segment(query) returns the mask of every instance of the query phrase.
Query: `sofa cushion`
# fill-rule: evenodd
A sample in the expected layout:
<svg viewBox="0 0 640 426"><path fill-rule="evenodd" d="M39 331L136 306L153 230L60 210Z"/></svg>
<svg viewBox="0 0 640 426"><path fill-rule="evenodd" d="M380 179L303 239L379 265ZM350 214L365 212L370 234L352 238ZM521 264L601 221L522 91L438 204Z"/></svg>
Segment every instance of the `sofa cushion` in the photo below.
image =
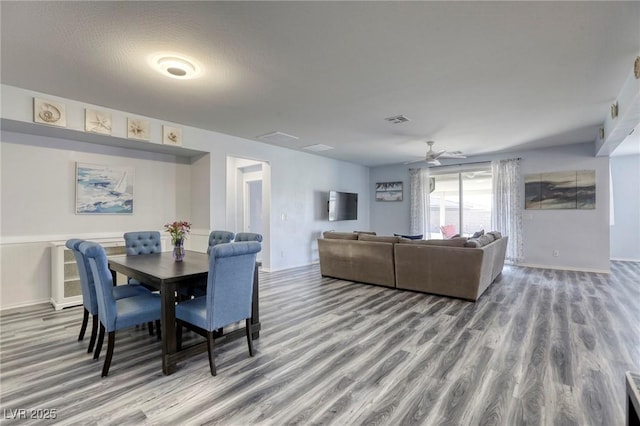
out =
<svg viewBox="0 0 640 426"><path fill-rule="evenodd" d="M390 243L395 243L399 242L399 237L393 236L381 236L366 234L359 234L357 238L361 241L381 242Z"/></svg>
<svg viewBox="0 0 640 426"><path fill-rule="evenodd" d="M465 246L466 247L476 248L480 248L487 245L491 243L495 240L493 236L488 234L485 234L480 236L476 238L471 238L466 241Z"/></svg>
<svg viewBox="0 0 640 426"><path fill-rule="evenodd" d="M353 231L353 233L358 234L363 234L376 235L376 232L372 231Z"/></svg>
<svg viewBox="0 0 640 426"><path fill-rule="evenodd" d="M329 231L325 231L322 236L326 239L338 239L353 240L357 240L358 238L358 234L353 233L339 232Z"/></svg>
<svg viewBox="0 0 640 426"><path fill-rule="evenodd" d="M490 231L492 232L487 232L487 234L492 235L494 238L494 240L498 240L498 239L502 238L502 234L498 231Z"/></svg>
<svg viewBox="0 0 640 426"><path fill-rule="evenodd" d="M465 247L466 238L455 238L451 239L441 239L419 240L415 240L401 239L401 243L405 244L424 245L436 246L457 247Z"/></svg>

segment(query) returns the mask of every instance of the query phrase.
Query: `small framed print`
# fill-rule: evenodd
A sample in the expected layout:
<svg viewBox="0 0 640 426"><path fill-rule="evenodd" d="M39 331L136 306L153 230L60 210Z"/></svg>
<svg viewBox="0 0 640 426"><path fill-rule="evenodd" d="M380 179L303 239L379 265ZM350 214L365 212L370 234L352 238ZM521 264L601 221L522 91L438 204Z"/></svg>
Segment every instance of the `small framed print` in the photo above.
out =
<svg viewBox="0 0 640 426"><path fill-rule="evenodd" d="M163 144L178 146L182 146L182 135L181 128L173 127L171 126L163 125Z"/></svg>
<svg viewBox="0 0 640 426"><path fill-rule="evenodd" d="M403 181L397 181L395 182L382 182L376 183L376 187L375 198L376 201L403 201Z"/></svg>
<svg viewBox="0 0 640 426"><path fill-rule="evenodd" d="M66 127L66 117L65 104L44 99L34 98L34 123L44 124L62 127Z"/></svg>
<svg viewBox="0 0 640 426"><path fill-rule="evenodd" d="M85 108L85 131L87 132L103 134L107 135L111 135L112 125L111 113Z"/></svg>
<svg viewBox="0 0 640 426"><path fill-rule="evenodd" d="M135 139L140 140L149 141L149 121L147 120L135 118L127 118L127 137L131 139Z"/></svg>

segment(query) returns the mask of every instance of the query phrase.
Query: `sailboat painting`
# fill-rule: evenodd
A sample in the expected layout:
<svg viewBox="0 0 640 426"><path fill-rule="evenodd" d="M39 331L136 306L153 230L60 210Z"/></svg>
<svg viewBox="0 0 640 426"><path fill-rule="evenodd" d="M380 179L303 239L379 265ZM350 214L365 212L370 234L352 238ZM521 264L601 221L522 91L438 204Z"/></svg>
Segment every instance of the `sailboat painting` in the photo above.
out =
<svg viewBox="0 0 640 426"><path fill-rule="evenodd" d="M76 214L133 214L133 194L134 168L118 167L80 163L76 163Z"/></svg>

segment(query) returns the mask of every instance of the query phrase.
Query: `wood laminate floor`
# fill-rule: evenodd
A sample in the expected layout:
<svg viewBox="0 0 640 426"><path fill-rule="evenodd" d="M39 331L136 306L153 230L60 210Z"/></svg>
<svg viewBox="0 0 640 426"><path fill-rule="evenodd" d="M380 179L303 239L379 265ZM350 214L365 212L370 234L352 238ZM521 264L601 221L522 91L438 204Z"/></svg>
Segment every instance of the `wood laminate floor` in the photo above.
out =
<svg viewBox="0 0 640 426"><path fill-rule="evenodd" d="M210 376L206 353L180 364L177 372L169 377L161 374L160 345L143 327L118 332L109 378L99 378L106 347L98 363L85 353L88 341L76 342L82 315L81 307L57 311L46 305L4 312L0 318L0 405L3 424L46 423L11 419L18 409L56 409L56 422L64 424L162 424L283 425L287 424L470 425L623 425L625 405L624 371L640 371L640 263L613 262L610 275L512 267L508 267L477 303L320 277L318 265L273 273L260 273L262 335L255 343L256 357L250 358L243 338L217 348L218 377ZM188 332L187 339L200 339Z"/></svg>

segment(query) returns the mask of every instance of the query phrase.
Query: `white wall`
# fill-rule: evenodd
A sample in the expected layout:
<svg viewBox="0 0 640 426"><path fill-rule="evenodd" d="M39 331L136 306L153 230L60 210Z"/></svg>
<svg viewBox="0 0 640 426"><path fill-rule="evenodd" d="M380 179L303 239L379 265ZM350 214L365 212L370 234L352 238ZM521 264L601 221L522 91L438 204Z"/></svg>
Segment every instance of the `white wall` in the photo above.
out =
<svg viewBox="0 0 640 426"><path fill-rule="evenodd" d="M613 224L611 228L611 259L640 261L640 155L627 155L629 156L612 157L610 162L614 204L613 213Z"/></svg>
<svg viewBox="0 0 640 426"><path fill-rule="evenodd" d="M609 157L594 157L594 143L584 143L544 149L469 158L458 162L489 161L493 159L521 157L523 174L569 170L596 169L596 210L523 210L523 226L525 257L523 264L535 266L594 271L609 271ZM374 231L382 234L403 233L409 231L409 180L408 169L421 166L413 164L371 168L371 188L377 182L401 180L405 182L403 202L376 202L374 197L371 198L371 224ZM553 250L558 250L560 255L553 258Z"/></svg>
<svg viewBox="0 0 640 426"><path fill-rule="evenodd" d="M151 143L159 143L162 123L183 127L183 148L211 153L189 162L179 157L133 150L3 131L0 146L2 154L1 259L0 308L48 300L50 292L50 269L46 239L65 239L71 236L88 237L113 233L119 235L130 229L162 229L162 225L169 220L182 219L193 221L196 233L186 242L202 250L205 234L212 229L226 229L227 156L246 158L268 162L271 171L263 176L263 184L271 186L271 198L263 201L272 210L271 221L264 233L270 241L270 270L276 270L304 265L317 261L317 236L326 229L351 230L369 228L369 168L205 130L149 118L151 126ZM117 165L131 165L136 168L135 209L134 216L78 216L73 214L74 180L73 169L75 161ZM114 137L125 138L127 112L117 111L9 86L2 85L2 117L27 123L32 121L32 98L36 96L65 102L67 111L67 127L75 132L73 138L82 140L84 107L94 107L112 112ZM360 193L358 220L328 223L326 209L327 192L332 189ZM20 244L35 241L40 244L36 249L30 243L23 249ZM21 186L24 179L28 186Z"/></svg>

